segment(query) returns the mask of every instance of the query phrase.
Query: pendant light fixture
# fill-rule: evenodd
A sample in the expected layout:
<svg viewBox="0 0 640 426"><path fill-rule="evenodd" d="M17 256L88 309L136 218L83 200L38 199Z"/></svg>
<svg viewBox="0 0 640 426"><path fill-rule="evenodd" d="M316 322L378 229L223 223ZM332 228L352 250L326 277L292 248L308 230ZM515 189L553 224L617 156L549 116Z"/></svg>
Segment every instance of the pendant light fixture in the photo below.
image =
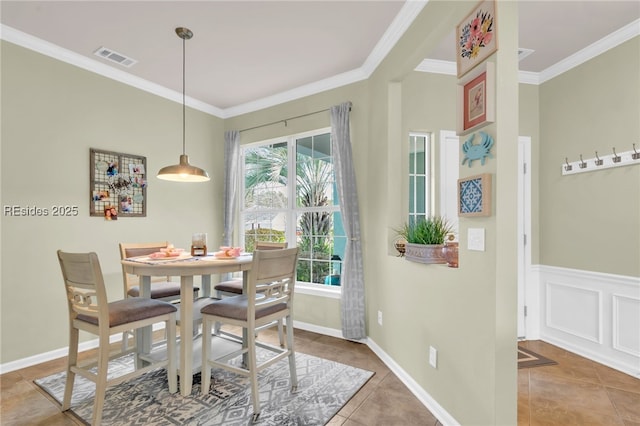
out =
<svg viewBox="0 0 640 426"><path fill-rule="evenodd" d="M193 37L193 33L187 28L179 27L175 29L176 34L183 40L183 80L182 103L183 128L182 137L182 143L183 149L180 157L179 164L163 167L158 173L157 178L164 180L182 182L202 182L209 181L210 177L206 171L195 166L190 165L185 150L185 61L185 42Z"/></svg>

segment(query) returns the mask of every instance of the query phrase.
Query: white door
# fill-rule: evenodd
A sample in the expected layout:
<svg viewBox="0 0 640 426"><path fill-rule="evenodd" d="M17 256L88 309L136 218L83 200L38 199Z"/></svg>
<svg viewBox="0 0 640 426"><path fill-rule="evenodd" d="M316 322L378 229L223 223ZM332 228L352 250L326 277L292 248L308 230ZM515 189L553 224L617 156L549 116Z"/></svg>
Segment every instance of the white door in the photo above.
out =
<svg viewBox="0 0 640 426"><path fill-rule="evenodd" d="M440 154L440 175L439 179L440 189L440 214L445 216L450 222L454 229L456 236L458 236L457 187L457 181L459 177L459 156L460 150L459 139L454 131L446 131L444 130L440 132L440 142L439 146Z"/></svg>
<svg viewBox="0 0 640 426"><path fill-rule="evenodd" d="M517 222L518 232L518 251L517 284L518 288L517 307L517 334L519 339L524 339L526 335L526 280L531 263L531 180L530 169L531 147L531 138L526 136L520 136L518 142L518 162L519 166L518 181L518 218ZM459 174L459 139L454 131L440 131L440 213L453 220L457 232L457 181Z"/></svg>
<svg viewBox="0 0 640 426"><path fill-rule="evenodd" d="M518 282L517 313L517 331L518 339L522 339L526 338L526 319L527 313L526 296L526 280L531 263L531 178L530 169L531 147L531 137L520 136L518 142L518 218L517 222L518 232L518 266L517 270Z"/></svg>

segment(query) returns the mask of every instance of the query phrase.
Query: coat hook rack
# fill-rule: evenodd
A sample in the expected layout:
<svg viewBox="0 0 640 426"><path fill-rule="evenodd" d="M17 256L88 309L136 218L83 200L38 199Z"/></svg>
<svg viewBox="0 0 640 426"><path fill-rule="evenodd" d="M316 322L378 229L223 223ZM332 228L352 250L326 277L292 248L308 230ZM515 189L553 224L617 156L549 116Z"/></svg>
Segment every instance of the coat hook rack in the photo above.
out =
<svg viewBox="0 0 640 426"><path fill-rule="evenodd" d="M603 160L599 158L598 153L599 152L595 151L596 158L595 163L596 166L602 166L603 164Z"/></svg>
<svg viewBox="0 0 640 426"><path fill-rule="evenodd" d="M613 152L613 156L612 159L614 163L618 163L621 162L621 157L617 155L615 148L615 147L612 148Z"/></svg>
<svg viewBox="0 0 640 426"><path fill-rule="evenodd" d="M571 164L569 164L568 159L568 157L565 157L565 161L566 165L564 166L564 170L568 172L568 171L572 171L573 168Z"/></svg>
<svg viewBox="0 0 640 426"><path fill-rule="evenodd" d="M566 175L587 172L631 165L640 165L640 152L636 148L635 142L633 145L633 150L620 153L616 153L616 148L612 146L612 154L600 157L597 150L595 153L595 158L584 160L582 154L579 155L579 161L569 162L567 156L561 167L562 175Z"/></svg>
<svg viewBox="0 0 640 426"><path fill-rule="evenodd" d="M580 161L579 165L580 169L583 169L587 167L587 163L583 161L583 158L581 153L580 155Z"/></svg>

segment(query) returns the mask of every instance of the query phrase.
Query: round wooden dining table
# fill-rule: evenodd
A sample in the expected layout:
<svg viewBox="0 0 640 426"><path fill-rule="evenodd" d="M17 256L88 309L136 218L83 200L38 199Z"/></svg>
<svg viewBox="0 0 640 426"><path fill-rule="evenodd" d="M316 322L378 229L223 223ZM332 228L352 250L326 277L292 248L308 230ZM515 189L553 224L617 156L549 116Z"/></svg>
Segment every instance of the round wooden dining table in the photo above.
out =
<svg viewBox="0 0 640 426"><path fill-rule="evenodd" d="M174 259L152 259L146 256L125 259L121 260L125 272L140 277L140 297L150 297L151 277L158 276L179 276L181 285L180 302L180 345L179 358L180 392L183 396L187 396L191 393L193 374L201 366L193 365L193 339L185 337L193 335L193 309L194 303L193 290L194 276L201 276L203 297L211 297L211 275L231 273L243 271L245 283L246 275L252 264L252 255L248 254L233 258L219 258L211 255L198 257L184 255ZM144 353L149 353L151 349L152 335L151 327L147 327L142 333L138 350Z"/></svg>

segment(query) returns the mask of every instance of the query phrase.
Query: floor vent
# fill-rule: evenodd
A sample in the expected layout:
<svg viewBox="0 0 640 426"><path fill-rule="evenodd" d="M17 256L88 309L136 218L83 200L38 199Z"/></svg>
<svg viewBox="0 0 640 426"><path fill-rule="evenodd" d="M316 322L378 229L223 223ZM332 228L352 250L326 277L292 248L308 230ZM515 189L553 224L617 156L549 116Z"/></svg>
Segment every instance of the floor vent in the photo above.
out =
<svg viewBox="0 0 640 426"><path fill-rule="evenodd" d="M108 60L119 64L128 68L132 66L137 63L137 61L124 55L104 47L101 47L94 52L95 55Z"/></svg>

